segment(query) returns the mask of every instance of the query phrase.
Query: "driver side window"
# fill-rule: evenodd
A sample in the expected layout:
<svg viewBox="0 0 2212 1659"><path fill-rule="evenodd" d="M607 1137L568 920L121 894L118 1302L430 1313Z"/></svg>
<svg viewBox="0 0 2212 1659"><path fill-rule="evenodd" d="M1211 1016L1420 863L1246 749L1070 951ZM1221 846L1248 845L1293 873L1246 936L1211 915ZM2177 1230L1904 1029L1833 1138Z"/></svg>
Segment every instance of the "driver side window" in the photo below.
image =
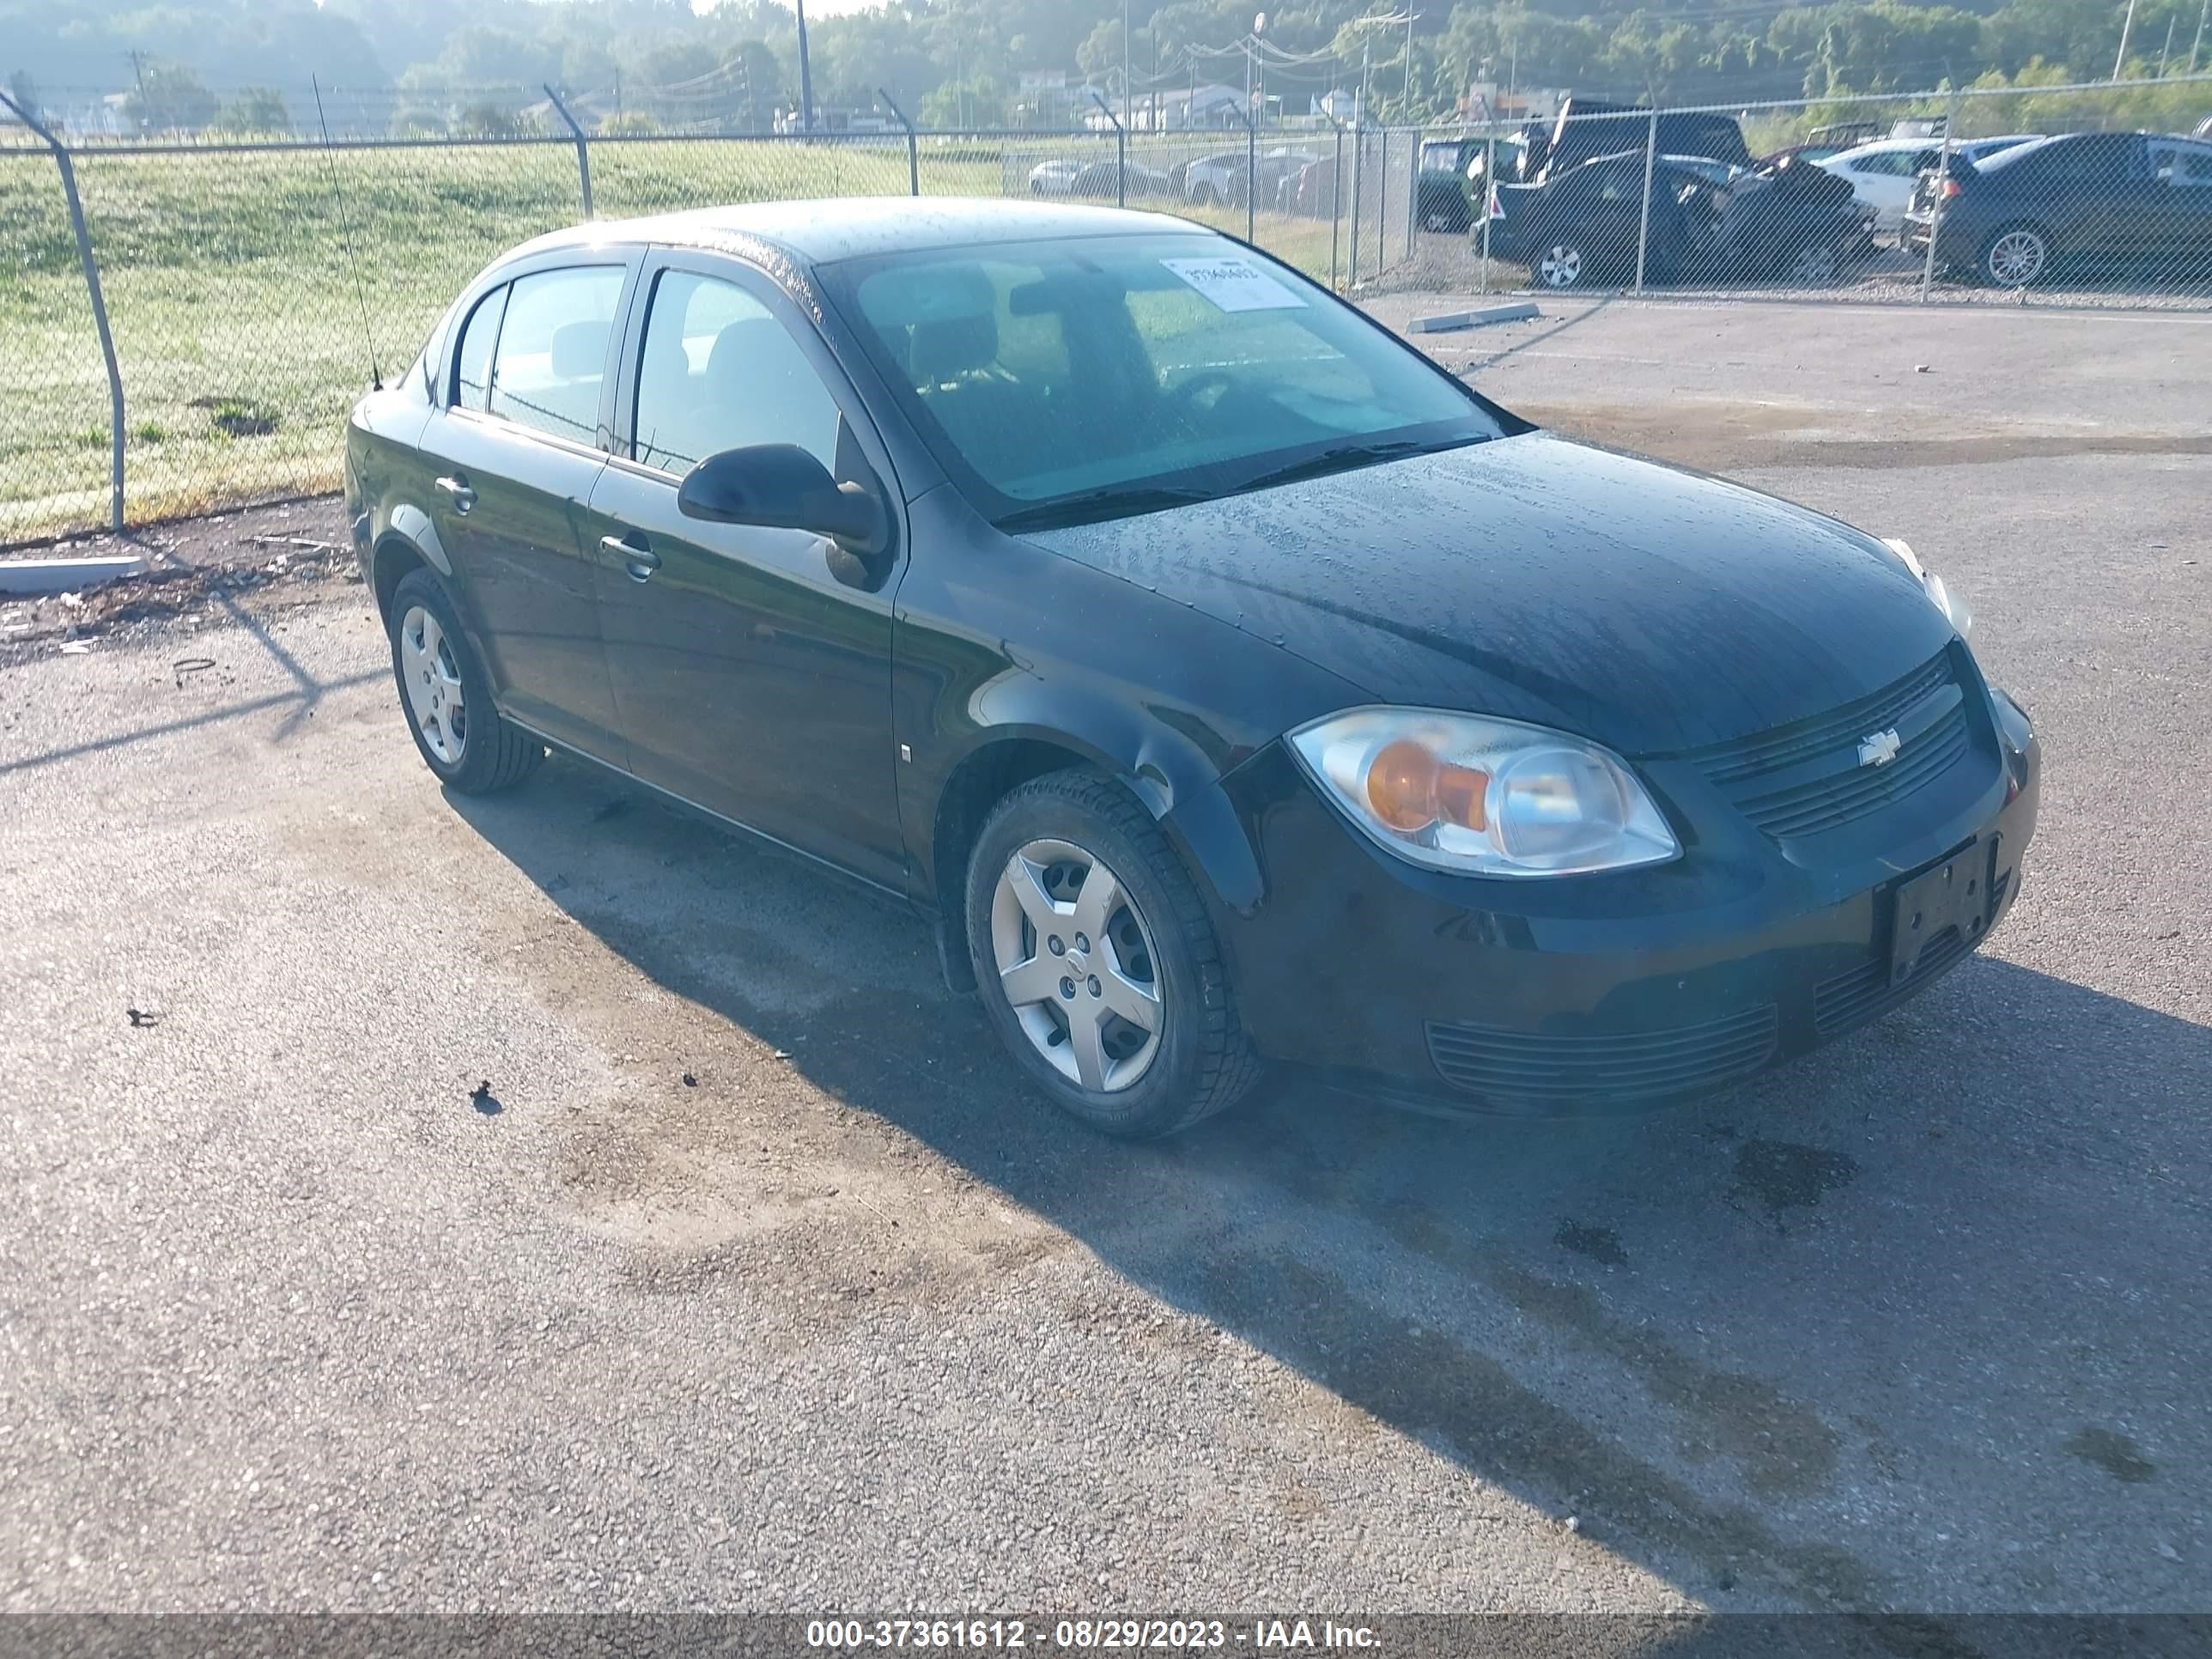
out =
<svg viewBox="0 0 2212 1659"><path fill-rule="evenodd" d="M632 455L638 462L678 477L707 457L731 449L770 444L796 444L835 473L840 412L835 399L798 342L766 306L733 282L673 268L661 272L655 283L639 362Z"/></svg>

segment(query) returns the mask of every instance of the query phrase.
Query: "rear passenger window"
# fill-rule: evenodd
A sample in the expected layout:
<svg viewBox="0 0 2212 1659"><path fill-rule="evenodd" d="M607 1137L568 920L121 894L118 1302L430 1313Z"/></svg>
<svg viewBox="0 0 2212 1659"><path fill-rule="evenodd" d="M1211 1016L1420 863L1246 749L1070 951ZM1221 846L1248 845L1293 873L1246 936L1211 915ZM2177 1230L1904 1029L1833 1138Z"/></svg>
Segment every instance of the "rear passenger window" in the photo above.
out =
<svg viewBox="0 0 2212 1659"><path fill-rule="evenodd" d="M487 408L494 350L507 292L504 284L480 301L466 323L457 355L453 405L483 413Z"/></svg>
<svg viewBox="0 0 2212 1659"><path fill-rule="evenodd" d="M608 347L625 275L621 266L599 266L549 271L520 278L513 283L499 330L489 403L489 412L556 436L589 444L596 435Z"/></svg>

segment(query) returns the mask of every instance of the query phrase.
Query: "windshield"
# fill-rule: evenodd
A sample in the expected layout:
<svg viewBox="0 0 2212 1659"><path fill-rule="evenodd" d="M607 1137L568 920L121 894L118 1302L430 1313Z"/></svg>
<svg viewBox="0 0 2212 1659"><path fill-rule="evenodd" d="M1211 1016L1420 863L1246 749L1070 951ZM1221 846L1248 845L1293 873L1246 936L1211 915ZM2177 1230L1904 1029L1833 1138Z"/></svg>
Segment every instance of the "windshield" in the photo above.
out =
<svg viewBox="0 0 2212 1659"><path fill-rule="evenodd" d="M1503 423L1462 384L1321 289L1263 256L1208 234L1166 234L1009 243L846 262L822 269L824 283L941 465L988 519L1009 528L1108 518L1263 486L1280 478L1501 436Z"/></svg>

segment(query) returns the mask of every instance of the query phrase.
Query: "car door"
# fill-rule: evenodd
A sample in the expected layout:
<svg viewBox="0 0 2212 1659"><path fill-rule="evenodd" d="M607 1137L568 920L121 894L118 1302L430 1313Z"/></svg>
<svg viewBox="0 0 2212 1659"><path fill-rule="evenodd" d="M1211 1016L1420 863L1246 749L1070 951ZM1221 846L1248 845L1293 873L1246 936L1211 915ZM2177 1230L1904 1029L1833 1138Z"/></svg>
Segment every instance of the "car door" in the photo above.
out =
<svg viewBox="0 0 2212 1659"><path fill-rule="evenodd" d="M2212 272L2212 147L2180 140L2151 141L2148 161L2153 181L2150 234L2157 254L2169 262L2179 262L2185 276L2201 278Z"/></svg>
<svg viewBox="0 0 2212 1659"><path fill-rule="evenodd" d="M811 323L761 272L714 255L665 252L647 263L625 329L625 373L616 410L617 453L592 490L588 526L616 706L636 775L679 797L884 885L902 886L906 866L896 796L890 701L893 569L865 568L823 538L804 532L705 522L684 516L677 503L682 476L708 455L757 444L796 444L844 480L869 471L895 498L890 462L857 399Z"/></svg>
<svg viewBox="0 0 2212 1659"><path fill-rule="evenodd" d="M629 264L617 253L599 263L562 262L521 270L478 299L463 325L442 405L426 428L422 446L438 462L433 516L501 707L512 719L551 739L619 765L623 761L589 546L580 523L607 458L603 444L609 374Z"/></svg>

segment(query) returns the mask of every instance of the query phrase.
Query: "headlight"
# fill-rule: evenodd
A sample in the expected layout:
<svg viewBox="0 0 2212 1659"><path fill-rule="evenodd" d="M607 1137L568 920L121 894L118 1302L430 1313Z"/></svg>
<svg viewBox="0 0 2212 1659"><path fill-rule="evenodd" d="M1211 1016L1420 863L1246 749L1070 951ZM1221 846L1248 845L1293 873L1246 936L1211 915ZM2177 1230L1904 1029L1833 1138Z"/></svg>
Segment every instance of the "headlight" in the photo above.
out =
<svg viewBox="0 0 2212 1659"><path fill-rule="evenodd" d="M1424 709L1371 708L1333 715L1291 732L1289 744L1308 772L1356 826L1387 849L1417 864L1455 872L1517 877L1591 872L1664 861L1679 854L1680 845L1642 786L1622 762L1605 749L1568 734L1507 720Z"/></svg>
<svg viewBox="0 0 2212 1659"><path fill-rule="evenodd" d="M1900 539L1885 538L1882 544L1900 559L1911 574L1922 583L1923 591L1962 638L1969 635L1972 621L1971 611L1964 600L1951 592L1942 578L1927 570L1917 559L1908 544Z"/></svg>

